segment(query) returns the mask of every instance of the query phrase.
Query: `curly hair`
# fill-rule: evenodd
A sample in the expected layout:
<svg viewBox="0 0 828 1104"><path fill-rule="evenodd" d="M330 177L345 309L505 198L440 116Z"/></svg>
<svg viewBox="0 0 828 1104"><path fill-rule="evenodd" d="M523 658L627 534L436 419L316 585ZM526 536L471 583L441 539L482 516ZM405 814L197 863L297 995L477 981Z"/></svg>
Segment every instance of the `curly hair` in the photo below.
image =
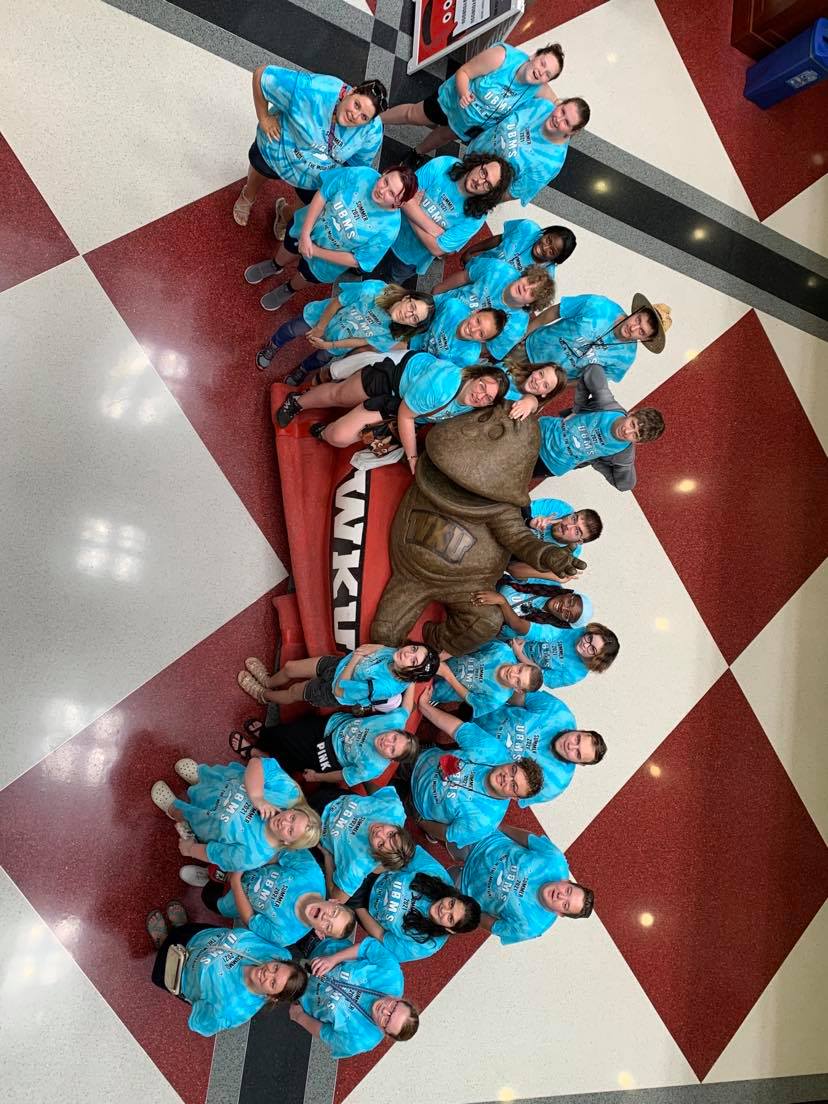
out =
<svg viewBox="0 0 828 1104"><path fill-rule="evenodd" d="M539 794L544 784L544 774L541 766L534 760L528 757L524 757L516 761L516 766L523 770L526 776L529 787L529 791L528 796L533 797Z"/></svg>
<svg viewBox="0 0 828 1104"><path fill-rule="evenodd" d="M550 275L545 265L539 264L532 264L521 275L526 278L535 290L535 296L531 303L523 308L528 311L539 312L545 309L551 305L556 295L556 285L554 280Z"/></svg>
<svg viewBox="0 0 828 1104"><path fill-rule="evenodd" d="M514 172L510 164L503 158L492 153L467 153L464 157L456 162L449 171L448 175L451 180L458 182L476 168L493 162L499 166L501 173L499 183L485 194L469 196L465 199L463 210L465 216L471 218L481 218L487 214L506 198L514 178Z"/></svg>

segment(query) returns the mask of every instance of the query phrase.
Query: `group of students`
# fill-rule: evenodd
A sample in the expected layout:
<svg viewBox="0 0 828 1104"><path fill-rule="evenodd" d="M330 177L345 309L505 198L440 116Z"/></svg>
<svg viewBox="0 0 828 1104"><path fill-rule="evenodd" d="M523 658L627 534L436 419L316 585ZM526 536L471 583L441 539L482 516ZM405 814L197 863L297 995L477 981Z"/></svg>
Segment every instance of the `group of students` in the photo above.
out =
<svg viewBox="0 0 828 1104"><path fill-rule="evenodd" d="M237 682L259 705L305 706L299 719L270 726L252 718L228 740L242 762L213 767L182 758L173 768L188 790L182 798L163 780L152 785L151 799L177 826L184 882L201 888L203 903L236 927L192 924L178 900L150 913L146 925L156 950L154 983L190 1003L190 1028L206 1035L243 1023L267 1003L289 1002L290 1016L342 1058L371 1049L383 1039L409 1040L418 1029L418 1009L405 998L401 963L434 955L449 941L482 926L506 944L539 937L560 917L588 917L594 893L571 878L564 854L547 839L502 823L511 801L526 806L556 798L568 787L578 766L599 764L607 749L601 733L581 727L555 691L610 667L619 652L618 636L594 617L589 596L514 560L496 590L480 590L470 600L500 608L503 624L496 638L468 655L439 654L416 640L395 648L365 643L349 654L290 661L272 675L259 658L248 658ZM346 407L340 419L311 427L317 438L339 448L359 441L368 427L396 427L402 455L415 471L418 426L510 399L512 418L535 417L549 399L575 384L572 412L539 418L541 473L558 475L589 462L621 490L635 484L634 442L658 438L665 425L657 410L623 411L608 389L632 365L639 342L660 353L671 321L669 308L637 295L629 312L600 294L555 299L555 269L575 251L575 236L569 228L513 219L496 238L468 245L495 205L512 196L527 204L562 166L570 136L589 121L589 108L581 98L558 100L547 86L564 68L558 44L527 54L501 42L464 65L429 101L390 108L378 80L350 87L336 78L267 66L253 73L253 93L259 123L247 180L232 213L243 227L264 178L287 181L303 205L294 214L281 199L275 215L276 254L244 272L249 284L284 275L285 282L261 301L274 311L307 284L340 282L334 294L282 325L257 354L257 367L267 369L287 342L306 336L315 350L287 378L296 387L312 375L314 387L289 393L276 418L283 428L304 409ZM525 517L536 538L569 548L576 556L603 532L599 514L556 499L535 499ZM466 154L374 171L384 121L429 126L415 161L453 137L467 144ZM461 250L462 269L429 294L401 286L439 257ZM446 848L445 866L416 841L405 824L413 821L426 842ZM341 280L348 270L377 271L380 279ZM428 743L411 730L418 715L430 723Z"/></svg>

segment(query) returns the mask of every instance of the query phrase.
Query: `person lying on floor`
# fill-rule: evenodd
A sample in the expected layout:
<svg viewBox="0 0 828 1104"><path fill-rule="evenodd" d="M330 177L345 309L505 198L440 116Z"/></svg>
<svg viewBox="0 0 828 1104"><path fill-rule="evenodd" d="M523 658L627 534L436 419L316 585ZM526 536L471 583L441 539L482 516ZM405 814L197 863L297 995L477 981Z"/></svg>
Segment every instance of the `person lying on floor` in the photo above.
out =
<svg viewBox="0 0 828 1104"><path fill-rule="evenodd" d="M371 273L396 239L400 226L400 207L416 195L418 186L412 170L396 165L381 175L369 167L332 168L322 175L320 187L308 205L297 211L274 257L250 266L244 272L245 281L255 285L267 279L283 275L288 268L294 270L285 283L261 297L260 303L266 310L277 311L298 292L312 285L331 285L349 268Z"/></svg>
<svg viewBox="0 0 828 1104"><path fill-rule="evenodd" d="M473 752L481 731L501 744L504 756L515 762L528 757L541 765L544 777L543 786L535 795L518 799L518 804L522 807L553 800L562 794L572 781L576 767L602 762L607 750L605 741L597 731L578 728L575 717L565 703L550 693L529 694L527 702L524 706L505 705L476 719L475 724L457 730L454 739L462 749Z"/></svg>
<svg viewBox="0 0 828 1104"><path fill-rule="evenodd" d="M304 393L290 392L277 412L277 423L283 429L303 410L337 406L350 408L348 413L330 423L315 423L311 428L312 435L336 447L346 447L359 441L366 426L377 425L396 417L399 435L411 473L415 470L417 459L416 426L441 421L501 402L508 389L509 381L501 370L483 364L462 368L426 353L409 352L399 363L390 357L364 368L342 381L322 384Z"/></svg>
<svg viewBox="0 0 828 1104"><path fill-rule="evenodd" d="M495 640L483 645L474 652L463 656L449 657L442 661L431 692L431 701L436 704L464 701L470 706L476 718L507 703L515 692L529 692L539 690L543 683L541 671L532 664L517 663L510 646L504 642Z"/></svg>
<svg viewBox="0 0 828 1104"><path fill-rule="evenodd" d="M495 829L506 814L510 801L532 796L542 789L544 782L542 767L527 757L511 763L500 744L475 725L466 723L433 705L428 687L419 698L418 706L423 716L445 734L455 739L462 729L472 730L476 738L474 750L448 753L439 746L422 751L412 769L400 768L391 783L409 799L419 823L430 838L461 846L475 842Z"/></svg>
<svg viewBox="0 0 828 1104"><path fill-rule="evenodd" d="M300 386L307 377L336 358L345 356L357 349L371 349L382 353L405 346L428 329L435 312L434 298L427 292L409 291L399 286L375 280L342 284L332 298L308 302L301 314L283 324L257 353L256 364L261 369L268 368L279 350L295 338L306 337L315 350L284 378L284 382L291 386Z"/></svg>
<svg viewBox="0 0 828 1104"><path fill-rule="evenodd" d="M166 782L158 781L151 788L152 802L174 821L181 837L178 847L182 854L205 863L213 863L224 870L253 870L270 861L283 849L298 850L315 846L320 839L321 825L318 814L304 802L302 791L274 760L253 759L245 769L239 764L207 766L185 757L175 763L175 772L188 784L187 799L178 799Z"/></svg>
<svg viewBox="0 0 828 1104"><path fill-rule="evenodd" d="M511 640L517 635L529 640L559 639L557 630L581 628L589 622L594 609L588 596L555 583L538 580L519 580L506 576L498 584L497 591L476 591L472 600L475 605L492 605L500 607L504 623L500 635L502 640Z"/></svg>
<svg viewBox="0 0 828 1104"><path fill-rule="evenodd" d="M528 526L539 538L549 543L569 548L575 556L582 558L582 545L598 539L603 531L603 524L598 512L589 508L576 510L570 503L554 498L533 499L524 514ZM553 572L544 572L519 561L511 561L507 567L508 574L517 579L561 581Z"/></svg>
<svg viewBox="0 0 828 1104"><path fill-rule="evenodd" d="M365 797L343 793L335 786L320 786L311 797L316 809L322 813L322 831L319 848L323 858L328 897L351 905L351 899L371 873L401 870L409 864L415 853L415 845L405 826L406 812L395 789L388 785Z"/></svg>
<svg viewBox="0 0 828 1104"><path fill-rule="evenodd" d="M599 674L609 669L619 652L620 644L617 635L601 623L590 621L581 629L573 632L570 627L560 628L548 624L540 626L542 638L532 640L515 635L510 640L515 656L519 661L533 663L542 669L543 683L540 693L579 682L592 672ZM530 696L519 693L515 696L519 705ZM504 636L514 631L505 624L500 634Z"/></svg>
<svg viewBox="0 0 828 1104"><path fill-rule="evenodd" d="M151 979L156 986L179 997L191 1006L188 1025L192 1031L207 1037L243 1025L264 1007L298 1000L306 990L308 975L283 947L271 944L246 929L217 928L210 925L188 922L187 914L179 901L168 903L166 915L154 908L147 917L147 930L156 952Z"/></svg>
<svg viewBox="0 0 828 1104"><path fill-rule="evenodd" d="M292 851L282 850L271 862L251 871L228 871L223 882L211 880L204 866L187 866L182 868L181 877L187 883L202 887L202 901L208 908L224 917L241 920L244 925L261 938L281 946L290 946L312 931L321 939L328 937L347 939L354 930L355 918L353 911L337 901L325 899L325 879L318 863L308 850Z"/></svg>
<svg viewBox="0 0 828 1104"><path fill-rule="evenodd" d="M412 859L403 870L369 875L353 899L358 919L365 932L380 942L401 962L423 959L431 956L442 948L450 936L474 931L479 925L480 908L472 898L456 891L446 870L423 848L418 846Z"/></svg>
<svg viewBox="0 0 828 1104"><path fill-rule="evenodd" d="M429 681L436 674L440 661L436 651L419 642L409 641L396 649L375 644L363 644L344 656L332 655L289 661L272 676L257 657L246 660L246 670L238 674L238 685L260 704L273 703L284 705L304 701L315 708L340 709L351 707L367 710L404 692L411 683Z"/></svg>
<svg viewBox="0 0 828 1104"><path fill-rule="evenodd" d="M591 890L572 880L565 856L546 836L530 834L522 829L505 825L500 830L470 847L459 874L459 888L478 902L482 912L481 925L507 945L536 938L548 931L560 916L575 918L588 918L593 911L594 895Z"/></svg>
<svg viewBox="0 0 828 1104"><path fill-rule="evenodd" d="M314 713L303 715L292 722L264 726L258 720L246 721L243 732L231 732L229 739L231 748L243 759L249 759L255 752L275 758L288 774L301 774L305 782L343 783L350 787L372 781L383 774L391 762L401 763L414 760L419 750L418 738L404 729L413 708L414 686L410 683L404 694L401 706L389 712L360 716L340 711L326 718Z"/></svg>
<svg viewBox="0 0 828 1104"><path fill-rule="evenodd" d="M404 981L399 961L375 939L365 938L357 945L331 939L323 940L311 964L312 971L307 987L299 1002L291 1005L289 1012L290 1018L326 1045L334 1059L351 1057L371 1050L386 1038L399 1042L411 1039L419 1027L419 1013L414 1005L402 998Z"/></svg>

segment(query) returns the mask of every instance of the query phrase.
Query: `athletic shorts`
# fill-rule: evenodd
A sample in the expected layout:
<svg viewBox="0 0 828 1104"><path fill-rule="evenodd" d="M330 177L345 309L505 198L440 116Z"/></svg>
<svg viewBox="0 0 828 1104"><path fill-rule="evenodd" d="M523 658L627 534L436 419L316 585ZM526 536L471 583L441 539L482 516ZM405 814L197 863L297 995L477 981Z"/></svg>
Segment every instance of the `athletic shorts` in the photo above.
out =
<svg viewBox="0 0 828 1104"><path fill-rule="evenodd" d="M298 239L292 235L294 224L293 220L287 230L283 244L286 250L295 255L299 256ZM315 284L321 284L320 279L315 276L304 257L300 257L298 271L308 283Z"/></svg>
<svg viewBox="0 0 828 1104"><path fill-rule="evenodd" d="M307 205L316 193L314 189L301 188L286 181L275 172L265 160L260 151L257 142L254 140L248 153L249 163L255 171L266 178L285 182L293 189L303 204Z"/></svg>
<svg viewBox="0 0 828 1104"><path fill-rule="evenodd" d="M427 118L437 126L449 126L448 118L439 103L437 92L435 92L422 102L423 110Z"/></svg>

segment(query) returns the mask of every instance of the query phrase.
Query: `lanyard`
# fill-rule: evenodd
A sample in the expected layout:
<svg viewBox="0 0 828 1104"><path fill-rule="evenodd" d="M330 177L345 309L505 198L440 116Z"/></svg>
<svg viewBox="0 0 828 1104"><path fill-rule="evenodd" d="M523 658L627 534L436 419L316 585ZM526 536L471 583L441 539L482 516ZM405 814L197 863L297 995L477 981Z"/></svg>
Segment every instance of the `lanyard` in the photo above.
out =
<svg viewBox="0 0 828 1104"><path fill-rule="evenodd" d="M572 346L566 338L559 338L560 344L565 347L572 361L576 362L586 357L591 350L596 346L601 344L608 335L614 331L615 327L618 323L614 322L604 333L590 342L582 353L576 353ZM626 318L630 316L623 316L622 321Z"/></svg>
<svg viewBox="0 0 828 1104"><path fill-rule="evenodd" d="M327 136L327 153L329 158L337 164L342 164L334 154L334 132L336 124L336 116L337 108L344 98L346 94L347 85L343 84L341 88L335 105L332 114Z"/></svg>
<svg viewBox="0 0 828 1104"><path fill-rule="evenodd" d="M376 1027L377 1026L371 1014L363 1008L358 999L360 994L381 998L388 995L371 988L359 986L352 983L342 981L326 975L317 979L319 985L327 986L339 993L347 1000L349 1004L366 1018Z"/></svg>

